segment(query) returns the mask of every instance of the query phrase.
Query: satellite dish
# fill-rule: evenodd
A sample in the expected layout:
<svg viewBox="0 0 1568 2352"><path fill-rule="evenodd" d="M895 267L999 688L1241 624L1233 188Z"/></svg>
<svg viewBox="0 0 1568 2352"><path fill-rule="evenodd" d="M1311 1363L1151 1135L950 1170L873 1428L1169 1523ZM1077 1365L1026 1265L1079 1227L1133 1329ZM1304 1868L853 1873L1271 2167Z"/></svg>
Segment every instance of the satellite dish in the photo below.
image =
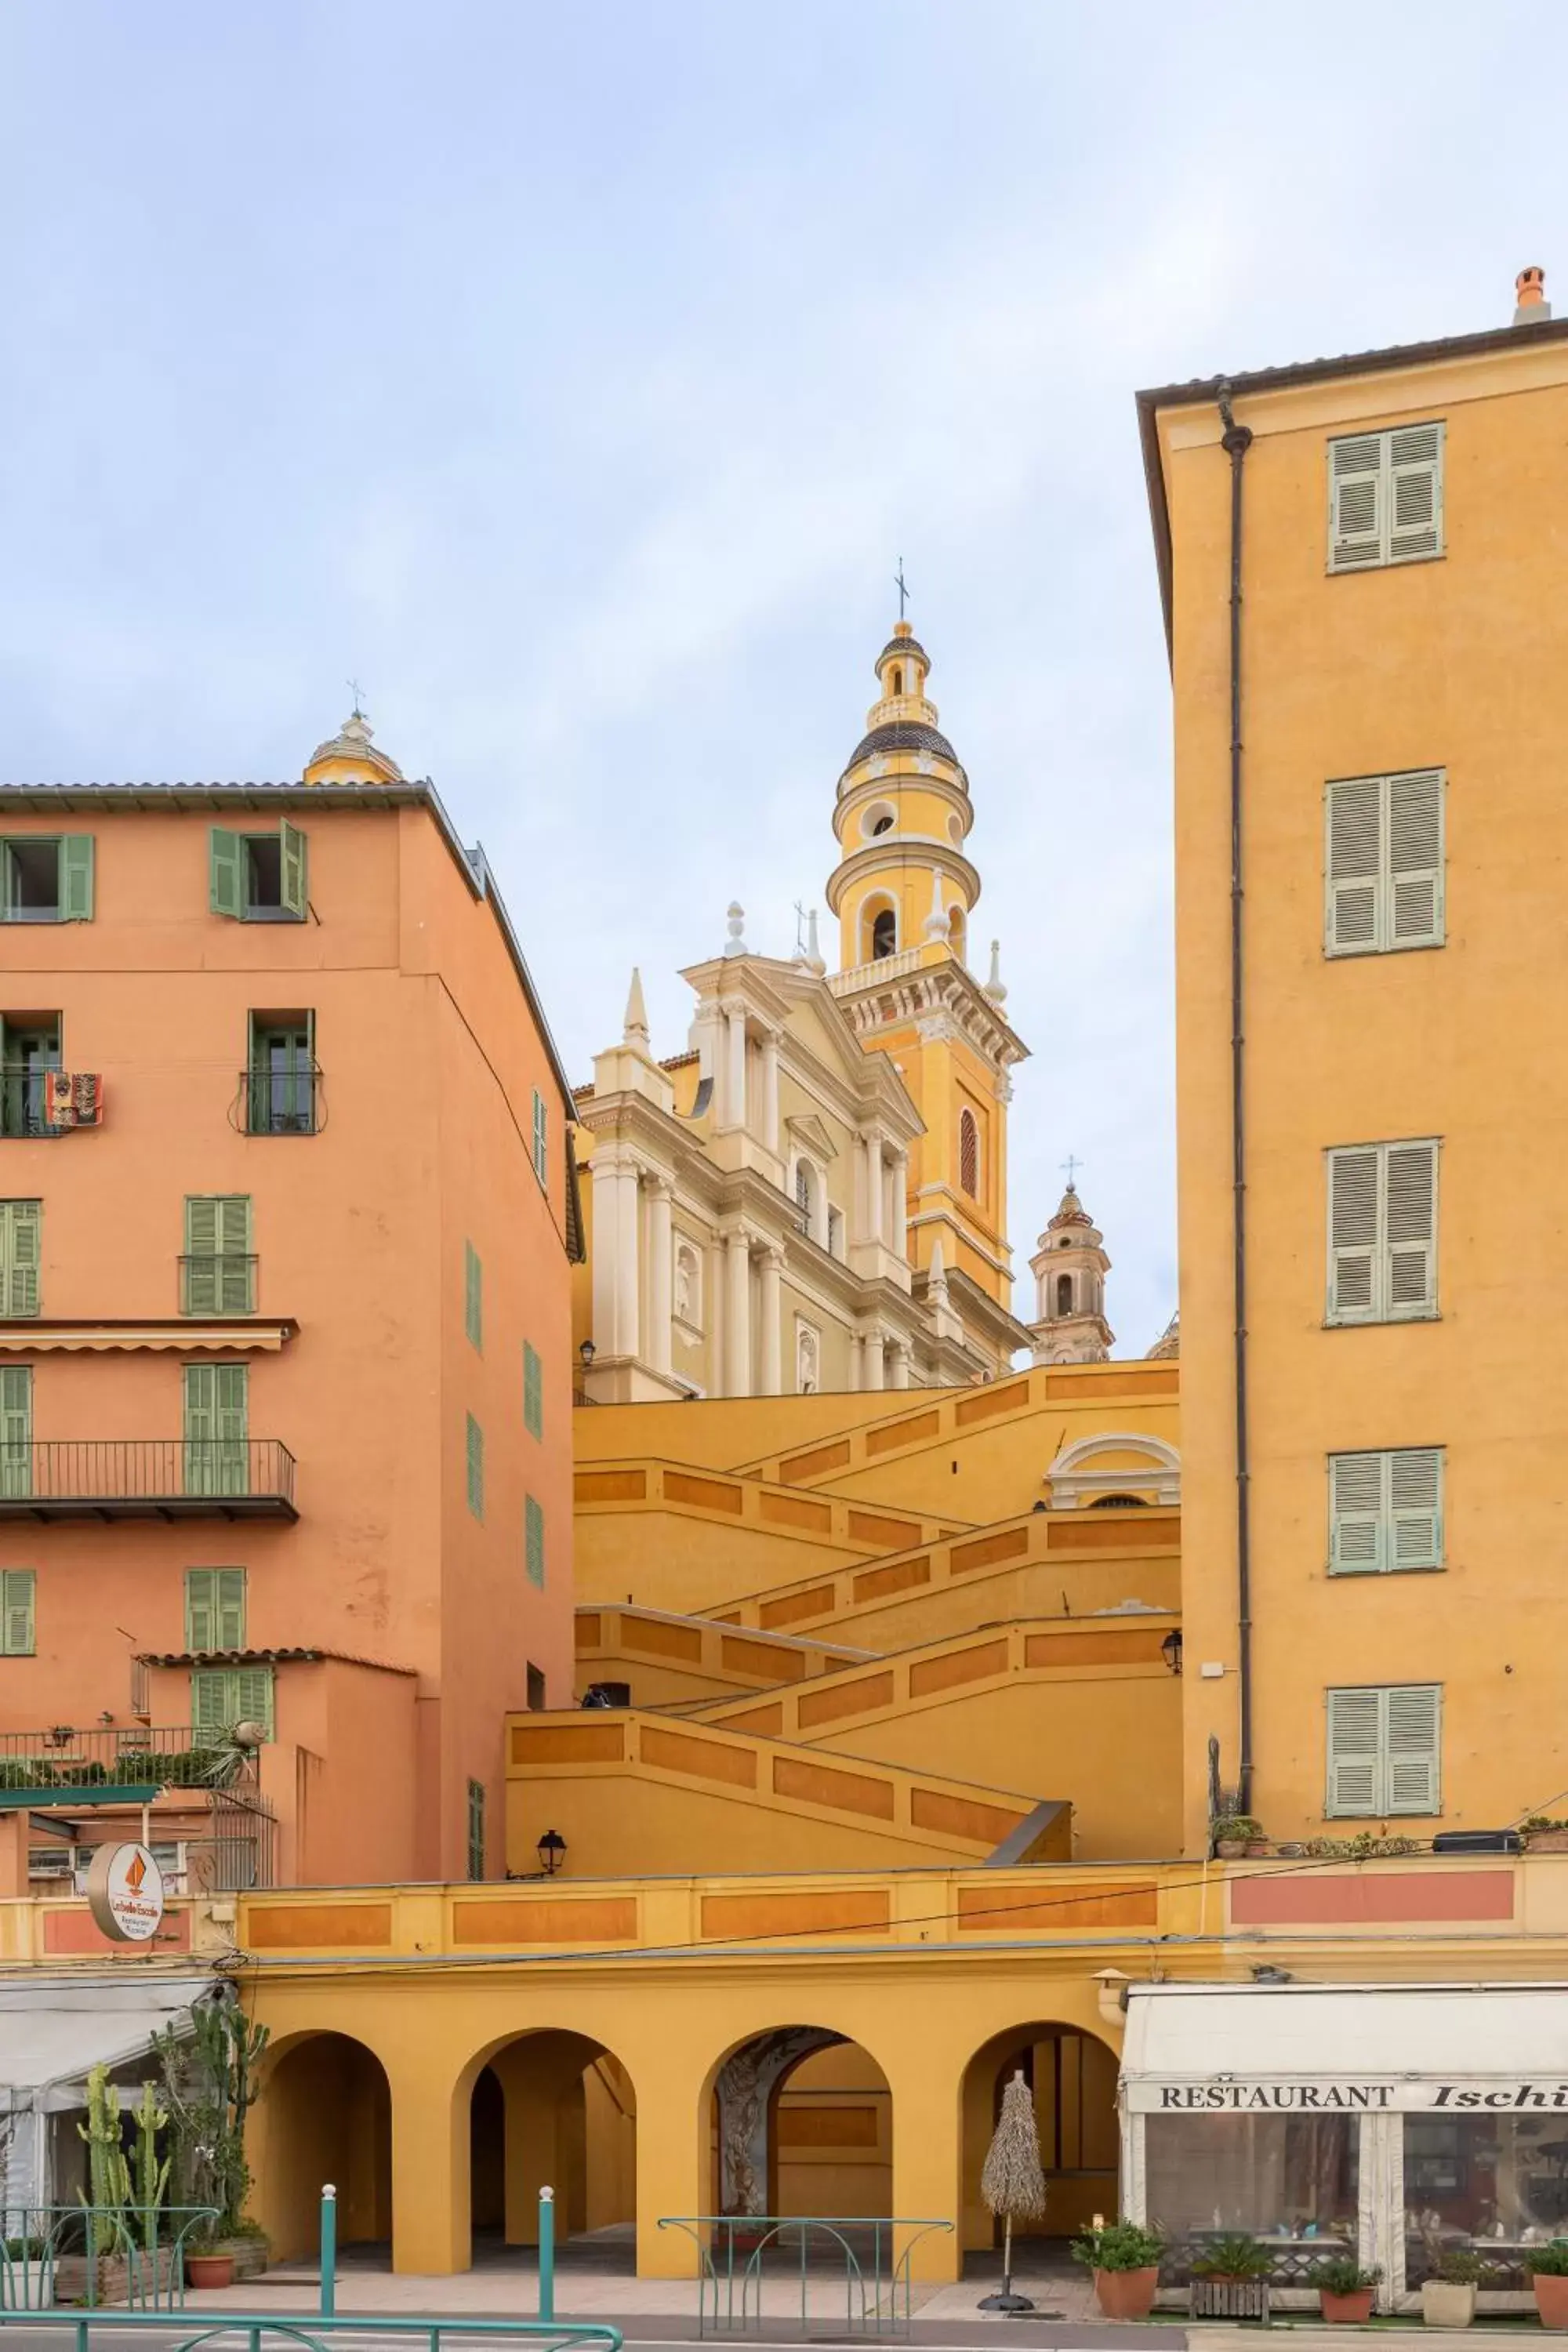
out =
<svg viewBox="0 0 1568 2352"><path fill-rule="evenodd" d="M254 1720L245 1719L234 1725L230 1735L236 1746L249 1750L258 1748L266 1743L268 1736L265 1726Z"/></svg>

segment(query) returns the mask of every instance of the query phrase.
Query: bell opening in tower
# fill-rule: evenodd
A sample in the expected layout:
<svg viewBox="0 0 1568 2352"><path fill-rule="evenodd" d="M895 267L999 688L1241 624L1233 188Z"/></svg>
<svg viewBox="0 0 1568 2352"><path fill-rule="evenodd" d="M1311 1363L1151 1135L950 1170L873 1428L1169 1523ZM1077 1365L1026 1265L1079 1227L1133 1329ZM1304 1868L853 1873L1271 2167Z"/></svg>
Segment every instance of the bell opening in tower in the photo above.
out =
<svg viewBox="0 0 1568 2352"><path fill-rule="evenodd" d="M871 937L871 961L878 961L891 957L897 952L897 914L892 908L884 908L877 913L873 920Z"/></svg>

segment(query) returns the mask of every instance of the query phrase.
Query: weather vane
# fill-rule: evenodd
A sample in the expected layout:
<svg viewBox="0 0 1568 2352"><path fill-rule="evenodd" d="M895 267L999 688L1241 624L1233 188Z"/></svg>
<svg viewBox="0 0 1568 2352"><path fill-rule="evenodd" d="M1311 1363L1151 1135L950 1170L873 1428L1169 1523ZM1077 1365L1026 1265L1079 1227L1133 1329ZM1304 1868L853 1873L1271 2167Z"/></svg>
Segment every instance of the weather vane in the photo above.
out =
<svg viewBox="0 0 1568 2352"><path fill-rule="evenodd" d="M1060 1164L1067 1173L1068 1190L1076 1190L1075 1180L1077 1168L1084 1163L1070 1152L1067 1159Z"/></svg>
<svg viewBox="0 0 1568 2352"><path fill-rule="evenodd" d="M901 554L898 560L898 569L895 579L900 599L900 623L905 617L905 610L908 599L908 591L903 571Z"/></svg>

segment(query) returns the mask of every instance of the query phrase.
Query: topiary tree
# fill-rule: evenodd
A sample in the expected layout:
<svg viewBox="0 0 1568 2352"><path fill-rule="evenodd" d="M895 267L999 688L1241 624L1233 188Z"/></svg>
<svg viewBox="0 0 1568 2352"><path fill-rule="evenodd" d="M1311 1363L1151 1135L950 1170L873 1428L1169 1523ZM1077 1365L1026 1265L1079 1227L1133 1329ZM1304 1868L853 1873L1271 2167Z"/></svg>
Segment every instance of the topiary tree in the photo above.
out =
<svg viewBox="0 0 1568 2352"><path fill-rule="evenodd" d="M981 2189L987 2209L1004 2221L1004 2282L1001 2294L985 2297L979 2307L1015 2312L1034 2310L1031 2300L1013 2294L1011 2271L1013 2222L1035 2219L1045 2213L1047 2198L1032 2094L1021 2070L1016 2070L1005 2087L999 2117L982 2172Z"/></svg>

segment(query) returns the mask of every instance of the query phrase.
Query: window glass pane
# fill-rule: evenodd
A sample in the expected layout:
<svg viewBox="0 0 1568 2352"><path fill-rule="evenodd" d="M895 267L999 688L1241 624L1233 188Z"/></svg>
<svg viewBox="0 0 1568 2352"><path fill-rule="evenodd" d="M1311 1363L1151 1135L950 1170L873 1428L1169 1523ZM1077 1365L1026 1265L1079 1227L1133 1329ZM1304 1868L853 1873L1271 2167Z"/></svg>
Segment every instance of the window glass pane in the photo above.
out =
<svg viewBox="0 0 1568 2352"><path fill-rule="evenodd" d="M1299 2278L1307 2263L1340 2244L1353 2253L1357 2238L1359 2116L1218 2113L1149 2116L1146 2124L1147 2209L1168 2232L1177 2259L1195 2250L1195 2242L1225 2232L1247 2231L1277 2249L1276 2276L1283 2283Z"/></svg>
<svg viewBox="0 0 1568 2352"><path fill-rule="evenodd" d="M58 840L16 838L5 845L5 919L13 921L53 921L59 918L59 845Z"/></svg>
<svg viewBox="0 0 1568 2352"><path fill-rule="evenodd" d="M1564 2233L1568 2222L1568 2113L1500 2114L1494 2111L1472 2116L1408 2115L1404 2118L1407 2282L1414 2286L1432 2273L1442 2252L1474 2242L1502 2273L1497 2285L1528 2287L1520 2261L1521 2248Z"/></svg>

